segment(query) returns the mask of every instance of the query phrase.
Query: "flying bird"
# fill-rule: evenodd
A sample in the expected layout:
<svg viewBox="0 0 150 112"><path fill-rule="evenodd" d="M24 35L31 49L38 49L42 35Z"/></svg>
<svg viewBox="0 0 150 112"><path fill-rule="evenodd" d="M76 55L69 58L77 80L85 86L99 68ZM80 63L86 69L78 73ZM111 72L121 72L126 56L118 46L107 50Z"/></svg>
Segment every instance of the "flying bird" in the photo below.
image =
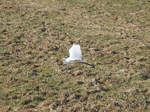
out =
<svg viewBox="0 0 150 112"><path fill-rule="evenodd" d="M66 64L76 61L81 63L89 65L93 67L94 67L94 66L90 64L83 60L82 59L82 52L80 47L81 46L77 44L73 44L71 48L69 50L69 55L71 55L67 58L63 58L63 63Z"/></svg>

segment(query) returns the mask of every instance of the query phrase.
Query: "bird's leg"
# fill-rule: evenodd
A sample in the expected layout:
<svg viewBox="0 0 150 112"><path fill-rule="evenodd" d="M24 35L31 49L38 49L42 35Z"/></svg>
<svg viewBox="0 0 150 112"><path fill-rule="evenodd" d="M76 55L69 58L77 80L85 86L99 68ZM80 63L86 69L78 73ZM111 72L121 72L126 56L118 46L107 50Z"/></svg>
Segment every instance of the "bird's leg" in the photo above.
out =
<svg viewBox="0 0 150 112"><path fill-rule="evenodd" d="M77 60L73 61L76 62L88 65L92 67L92 68L96 68L95 67L93 64L89 64L88 62L81 60L82 61Z"/></svg>
<svg viewBox="0 0 150 112"><path fill-rule="evenodd" d="M90 64L84 61L81 61L79 62L90 66L93 68L94 68L96 67L92 64Z"/></svg>

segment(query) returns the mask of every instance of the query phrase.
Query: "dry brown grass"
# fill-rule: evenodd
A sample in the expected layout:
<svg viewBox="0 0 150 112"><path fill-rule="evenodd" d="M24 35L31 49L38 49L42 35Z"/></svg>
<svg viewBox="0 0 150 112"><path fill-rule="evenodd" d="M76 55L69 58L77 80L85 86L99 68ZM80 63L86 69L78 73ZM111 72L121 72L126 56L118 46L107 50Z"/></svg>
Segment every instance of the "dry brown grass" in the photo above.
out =
<svg viewBox="0 0 150 112"><path fill-rule="evenodd" d="M63 112L121 112L119 111L126 112L134 111L141 112L148 112L150 109L150 55L150 23L149 19L150 11L150 5L147 1L125 0L127 1L117 0L35 0L26 0L22 1L18 0L1 0L0 3L0 91L0 111L6 112L10 111L11 112L29 111L34 112L38 111ZM71 47L72 43L76 43L80 44L83 52L83 58L90 63L95 65L95 68L81 64L76 63L68 65L63 65L61 59L68 56L68 49Z"/></svg>

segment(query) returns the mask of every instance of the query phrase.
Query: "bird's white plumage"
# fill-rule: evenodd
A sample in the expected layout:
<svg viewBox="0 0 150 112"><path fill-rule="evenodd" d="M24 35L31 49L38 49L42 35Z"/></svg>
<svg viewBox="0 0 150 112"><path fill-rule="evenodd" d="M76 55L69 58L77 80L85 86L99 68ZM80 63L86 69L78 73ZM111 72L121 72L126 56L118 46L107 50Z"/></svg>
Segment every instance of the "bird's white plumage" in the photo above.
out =
<svg viewBox="0 0 150 112"><path fill-rule="evenodd" d="M82 53L80 47L80 45L74 44L73 45L69 50L70 58L76 60L81 60L82 58Z"/></svg>
<svg viewBox="0 0 150 112"><path fill-rule="evenodd" d="M76 60L82 61L82 52L80 47L81 46L77 44L73 44L73 45L69 50L69 54L70 56L69 57L65 59L64 57L63 62L65 64L70 62Z"/></svg>

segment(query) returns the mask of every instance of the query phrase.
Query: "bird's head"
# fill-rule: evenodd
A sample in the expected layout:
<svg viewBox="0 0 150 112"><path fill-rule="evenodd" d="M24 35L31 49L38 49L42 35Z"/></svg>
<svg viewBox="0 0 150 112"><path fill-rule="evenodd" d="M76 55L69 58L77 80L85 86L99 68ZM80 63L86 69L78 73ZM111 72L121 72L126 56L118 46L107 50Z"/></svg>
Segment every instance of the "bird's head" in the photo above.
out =
<svg viewBox="0 0 150 112"><path fill-rule="evenodd" d="M66 58L63 58L63 64L67 64Z"/></svg>

